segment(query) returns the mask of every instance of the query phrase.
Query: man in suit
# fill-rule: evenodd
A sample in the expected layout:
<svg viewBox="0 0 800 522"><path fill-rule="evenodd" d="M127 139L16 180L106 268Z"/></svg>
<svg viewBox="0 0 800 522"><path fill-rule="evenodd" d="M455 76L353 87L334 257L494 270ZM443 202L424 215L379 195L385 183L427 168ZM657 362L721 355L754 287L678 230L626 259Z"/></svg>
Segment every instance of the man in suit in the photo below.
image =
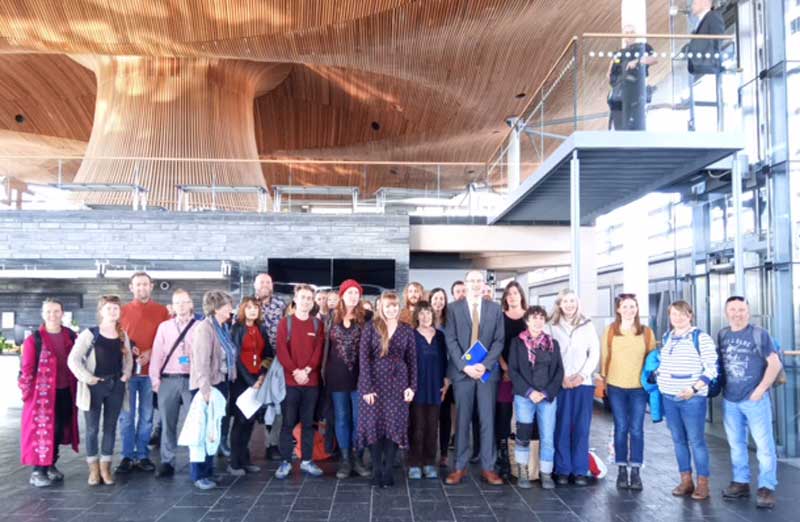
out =
<svg viewBox="0 0 800 522"><path fill-rule="evenodd" d="M480 271L471 271L466 274L467 297L448 306L445 333L448 356L448 376L452 383L457 413L456 448L454 463L455 470L447 477L446 483L452 485L460 483L466 475L470 456L469 440L473 406L477 400L480 423L480 457L483 480L493 485L501 485L503 481L494 470L496 455L494 436L494 420L497 389L500 374L496 364L503 348L504 338L504 325L503 314L498 304L482 298L483 276ZM478 339L489 352L483 363L471 364L462 357ZM491 371L491 376L485 384L481 379L486 371Z"/></svg>
<svg viewBox="0 0 800 522"><path fill-rule="evenodd" d="M708 74L718 74L722 69L719 54L721 40L697 39L692 39L686 47L685 52L692 55L688 60L688 71L696 77ZM725 35L725 22L720 12L712 9L712 0L693 0L691 7L692 14L699 22L692 34L701 35Z"/></svg>

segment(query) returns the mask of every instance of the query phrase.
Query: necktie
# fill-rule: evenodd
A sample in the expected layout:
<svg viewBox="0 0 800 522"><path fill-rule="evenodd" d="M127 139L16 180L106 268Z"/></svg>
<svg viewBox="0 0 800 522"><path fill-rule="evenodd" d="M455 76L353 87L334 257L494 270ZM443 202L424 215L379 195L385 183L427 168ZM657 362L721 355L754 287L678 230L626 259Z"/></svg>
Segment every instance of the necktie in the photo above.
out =
<svg viewBox="0 0 800 522"><path fill-rule="evenodd" d="M478 303L473 303L472 308L472 315L471 313L472 324L470 344L470 348L478 339L479 335L479 318Z"/></svg>

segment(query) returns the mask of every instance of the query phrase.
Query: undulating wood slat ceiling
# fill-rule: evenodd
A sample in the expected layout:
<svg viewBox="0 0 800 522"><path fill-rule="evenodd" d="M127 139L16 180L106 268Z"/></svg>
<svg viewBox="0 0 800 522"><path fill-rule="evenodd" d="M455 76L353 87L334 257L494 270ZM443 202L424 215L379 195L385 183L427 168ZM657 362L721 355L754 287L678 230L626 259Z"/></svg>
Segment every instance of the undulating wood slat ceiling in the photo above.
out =
<svg viewBox="0 0 800 522"><path fill-rule="evenodd" d="M280 64L263 64L239 60L154 57L84 57L80 58L95 71L98 81L97 106L92 133L83 163L75 178L78 183L138 183L147 187L149 205L173 207L176 199L175 184L230 185L266 186L259 163L170 162L90 159L94 157L185 158L258 158L254 135L253 102L256 93L271 89L284 80L291 66ZM85 199L89 202L120 203L129 199L128 195L118 194L109 197L105 194ZM225 194L218 198L219 207L232 206L241 196ZM192 199L196 202L209 203L210 196L200 194ZM255 198L250 198L256 208Z"/></svg>
<svg viewBox="0 0 800 522"><path fill-rule="evenodd" d="M190 153L198 157L233 157L300 157L405 161L485 161L506 134L505 118L519 113L528 100L517 93L531 94L571 37L584 32L619 31L620 0L415 0L226 0L10 0L0 4L0 128L62 138L87 140L91 132L90 155L131 155L142 150L142 140L128 132L100 139L100 129L109 130L109 122L97 118L112 106L87 111L91 99L157 115L149 134L159 134L145 149L150 154L169 152L170 157ZM104 76L94 88L88 65L111 56L173 57L188 65L192 60L222 64L232 60L254 73L261 67L273 71L276 64L293 64L284 82L255 90L250 112L254 123L255 152L246 145L221 144L203 137L208 124L195 117L197 128L188 130L173 118L186 112L186 105L168 108L164 103L145 109L129 95L104 88ZM315 166L293 176L293 182L319 185L348 184L364 176L356 169ZM399 180L421 188L430 183L431 169L405 169L407 175L390 174L388 168L370 168L362 188L397 185ZM667 0L648 1L650 30L663 26L667 18ZM265 182L288 179L288 168L263 166ZM460 175L446 176L446 182L462 186L476 175L462 167ZM602 78L581 88L586 95L604 98ZM176 171L160 170L162 190L176 183ZM221 141L237 140L243 124L224 119L233 129ZM103 172L86 167L77 179L101 179ZM13 121L19 110L32 123L27 129ZM25 74L24 86L7 77L16 70ZM194 179L198 172L179 168ZM9 152L1 139L0 152ZM135 128L129 116L125 125ZM73 62L63 54L76 55Z"/></svg>

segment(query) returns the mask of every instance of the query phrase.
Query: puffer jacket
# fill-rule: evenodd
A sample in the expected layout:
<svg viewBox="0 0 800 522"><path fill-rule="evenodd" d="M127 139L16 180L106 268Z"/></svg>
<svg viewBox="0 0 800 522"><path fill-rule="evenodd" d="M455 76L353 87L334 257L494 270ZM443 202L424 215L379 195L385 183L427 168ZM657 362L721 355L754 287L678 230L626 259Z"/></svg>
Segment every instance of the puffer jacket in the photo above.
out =
<svg viewBox="0 0 800 522"><path fill-rule="evenodd" d="M651 417L654 423L659 422L663 420L663 399L656 380L656 373L660 365L660 349L652 351L645 360L641 380L642 387L649 395L649 401L651 413Z"/></svg>

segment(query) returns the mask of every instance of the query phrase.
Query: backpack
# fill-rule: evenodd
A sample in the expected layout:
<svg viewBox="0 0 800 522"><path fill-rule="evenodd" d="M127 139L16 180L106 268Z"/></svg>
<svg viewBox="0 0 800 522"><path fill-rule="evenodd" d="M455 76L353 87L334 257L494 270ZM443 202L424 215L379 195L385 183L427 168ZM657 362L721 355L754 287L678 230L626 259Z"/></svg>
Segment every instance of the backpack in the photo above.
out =
<svg viewBox="0 0 800 522"><path fill-rule="evenodd" d="M292 329L292 320L293 316L289 314L286 318L287 322L287 343L289 343L291 339ZM318 329L320 324L320 320L315 316L313 316L313 326L315 334Z"/></svg>
<svg viewBox="0 0 800 522"><path fill-rule="evenodd" d="M32 375L32 378L35 378L38 372L38 367L42 349L43 339L38 328L33 331L35 355L34 367ZM74 343L77 336L74 331L68 328L65 328L71 341ZM22 359L23 355L21 350L19 355L20 359L20 369L18 373L18 378L22 377Z"/></svg>
<svg viewBox="0 0 800 522"><path fill-rule="evenodd" d="M767 331L757 325L752 325L753 331L753 335L756 352L760 354L762 351L762 343L763 333L766 333L769 337L782 364L781 370L775 379L772 385L773 389L787 383L787 377L783 365L783 357L780 345ZM731 332L730 327L723 327L718 334L718 344L721 350L722 341L727 334Z"/></svg>
<svg viewBox="0 0 800 522"><path fill-rule="evenodd" d="M723 385L721 377L722 375L722 370L719 355L719 348L717 348L717 377L712 380L708 385L708 398L712 398L717 396L721 393ZM700 329L696 328L692 331L692 339L693 345L699 357L701 356L701 353L699 341L700 334L702 333ZM667 331L662 338L662 348L666 348L671 340L671 331Z"/></svg>

